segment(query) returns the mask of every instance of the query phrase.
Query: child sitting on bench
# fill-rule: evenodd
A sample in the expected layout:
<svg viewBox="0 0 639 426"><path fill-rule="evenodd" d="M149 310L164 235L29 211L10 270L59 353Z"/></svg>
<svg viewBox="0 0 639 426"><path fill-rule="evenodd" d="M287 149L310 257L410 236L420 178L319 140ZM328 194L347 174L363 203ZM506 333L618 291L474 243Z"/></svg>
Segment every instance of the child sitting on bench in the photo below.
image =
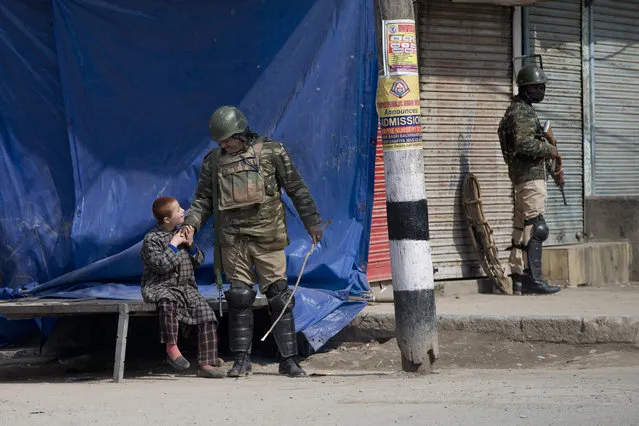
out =
<svg viewBox="0 0 639 426"><path fill-rule="evenodd" d="M227 376L225 372L218 368L223 362L218 357L218 352L216 331L217 319L213 310L199 292L195 279L194 269L204 262L204 253L193 243L193 233L180 233L178 227L184 220L184 211L174 197L160 197L153 202L152 210L158 224L145 236L141 251L144 268L141 289L143 299L148 303L157 303L160 323L160 341L166 345L167 361L176 370L187 370L191 365L182 355L177 345L179 325L192 327L197 325L198 333L198 368L197 377L220 378Z"/></svg>

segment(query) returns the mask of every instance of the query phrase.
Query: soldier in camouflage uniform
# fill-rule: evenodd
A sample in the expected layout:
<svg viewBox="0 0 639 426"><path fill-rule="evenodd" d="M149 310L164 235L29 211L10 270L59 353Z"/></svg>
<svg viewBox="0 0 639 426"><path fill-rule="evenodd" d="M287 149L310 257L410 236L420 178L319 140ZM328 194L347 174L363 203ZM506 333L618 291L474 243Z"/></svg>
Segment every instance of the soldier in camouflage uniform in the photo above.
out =
<svg viewBox="0 0 639 426"><path fill-rule="evenodd" d="M498 132L503 156L508 166L510 179L514 187L514 212L511 253L509 261L511 269L514 293L554 293L559 291L560 287L548 285L542 278L542 245L549 235L549 230L544 219L545 207L547 194L546 181L548 174L552 175L556 183L563 183L563 170L556 172L552 166L554 159L559 158L557 148L549 143L543 135L543 130L532 104L543 101L547 79L542 69L532 64L522 68L517 75L518 94L513 100L500 123ZM527 257L528 267L525 267L524 253Z"/></svg>
<svg viewBox="0 0 639 426"><path fill-rule="evenodd" d="M321 220L314 200L282 144L257 135L249 129L246 117L236 107L224 106L214 112L209 123L212 139L218 142L220 147L213 150L204 158L194 201L185 219L184 229L199 231L212 214L214 218L216 257L214 261L216 270L221 265L232 287L225 294L228 303L230 348L235 357L234 365L228 373L229 378L251 374L250 356L253 333L253 315L252 306L257 293L251 288L256 281L268 300L269 311L273 321L280 315L291 293L287 285L285 248L289 243L286 225L285 209L281 199L281 190L284 189L292 201L314 243L322 238ZM281 356L279 373L293 377L306 375L295 359L298 354L292 301L273 331Z"/></svg>

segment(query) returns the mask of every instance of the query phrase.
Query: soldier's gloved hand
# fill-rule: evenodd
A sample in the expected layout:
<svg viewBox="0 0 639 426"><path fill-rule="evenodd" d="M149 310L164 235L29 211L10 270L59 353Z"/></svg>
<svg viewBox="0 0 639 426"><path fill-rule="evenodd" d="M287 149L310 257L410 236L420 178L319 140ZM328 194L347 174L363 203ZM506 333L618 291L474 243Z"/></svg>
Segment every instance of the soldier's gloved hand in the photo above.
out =
<svg viewBox="0 0 639 426"><path fill-rule="evenodd" d="M554 180L557 186L558 185L559 186L564 184L564 172L563 168L558 171L556 171L553 177Z"/></svg>
<svg viewBox="0 0 639 426"><path fill-rule="evenodd" d="M321 227L321 223L316 225L310 226L307 230L308 233L312 240L313 244L317 244L321 239L323 235L323 228Z"/></svg>

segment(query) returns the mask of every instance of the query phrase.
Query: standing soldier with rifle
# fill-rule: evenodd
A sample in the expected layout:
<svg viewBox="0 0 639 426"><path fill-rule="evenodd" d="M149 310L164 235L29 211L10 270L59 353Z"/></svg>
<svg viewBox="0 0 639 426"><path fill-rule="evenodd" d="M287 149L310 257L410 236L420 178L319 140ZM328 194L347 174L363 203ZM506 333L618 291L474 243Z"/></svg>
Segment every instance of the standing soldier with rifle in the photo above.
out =
<svg viewBox="0 0 639 426"><path fill-rule="evenodd" d="M517 76L518 94L512 101L500 123L498 132L503 156L509 170L509 177L514 187L514 211L511 254L509 259L514 294L531 293L542 293L549 294L559 292L561 287L548 285L542 278L542 243L548 238L549 230L543 217L547 195L546 180L548 174L552 175L556 184L563 188L564 181L563 170L553 167L561 158L556 147L548 141L532 105L543 100L545 93L547 78L542 68L533 64L522 67ZM527 256L528 268L525 267L524 252Z"/></svg>

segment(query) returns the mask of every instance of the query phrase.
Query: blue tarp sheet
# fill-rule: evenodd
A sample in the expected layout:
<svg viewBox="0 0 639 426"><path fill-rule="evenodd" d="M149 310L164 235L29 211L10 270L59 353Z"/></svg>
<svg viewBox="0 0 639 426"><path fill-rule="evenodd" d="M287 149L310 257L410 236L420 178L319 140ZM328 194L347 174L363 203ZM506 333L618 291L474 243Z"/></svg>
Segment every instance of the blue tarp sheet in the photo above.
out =
<svg viewBox="0 0 639 426"><path fill-rule="evenodd" d="M372 5L368 0L227 0L223 1L113 0L0 0L0 254L3 298L21 297L26 293L49 297L140 299L139 282L142 270L139 254L141 238L155 224L149 207L157 196L172 195L185 207L191 202L203 157L215 144L208 135L207 122L213 110L223 104L237 105L248 116L252 130L284 142L317 201L322 217L334 219L306 266L295 307L298 327L316 349L347 324L363 307L363 302L348 302L347 297L368 291L365 275L372 205L376 124L374 101L376 82L375 30ZM289 200L285 196L291 245L287 249L289 281L294 283L311 242ZM212 282L212 219L195 240L205 251L207 261L196 273L203 294L216 295Z"/></svg>

